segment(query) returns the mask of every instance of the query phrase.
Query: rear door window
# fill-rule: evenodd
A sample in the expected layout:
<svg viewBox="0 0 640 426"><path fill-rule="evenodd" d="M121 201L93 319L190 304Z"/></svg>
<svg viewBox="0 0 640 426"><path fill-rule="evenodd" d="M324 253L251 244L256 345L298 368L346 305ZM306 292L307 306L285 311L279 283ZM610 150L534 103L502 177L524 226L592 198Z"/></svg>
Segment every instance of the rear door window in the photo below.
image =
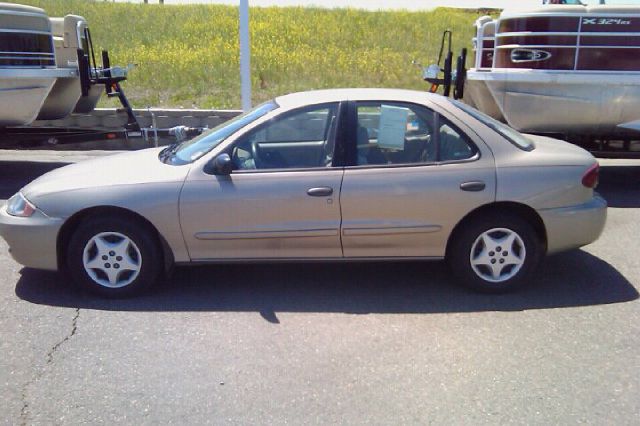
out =
<svg viewBox="0 0 640 426"><path fill-rule="evenodd" d="M356 145L357 149L356 165L408 164L415 163L422 163L435 161L434 136L434 112L422 106L405 103L383 102L357 102L357 115Z"/></svg>
<svg viewBox="0 0 640 426"><path fill-rule="evenodd" d="M423 106L409 103L389 102L357 102L356 107L357 113L356 134L356 153L355 166L370 165L426 164L430 163L460 161L474 158L478 152L477 148L464 133L443 116Z"/></svg>
<svg viewBox="0 0 640 426"><path fill-rule="evenodd" d="M445 162L467 160L473 158L477 153L477 147L471 142L467 136L442 115L438 115L438 124L439 130L438 132L439 140L438 161Z"/></svg>

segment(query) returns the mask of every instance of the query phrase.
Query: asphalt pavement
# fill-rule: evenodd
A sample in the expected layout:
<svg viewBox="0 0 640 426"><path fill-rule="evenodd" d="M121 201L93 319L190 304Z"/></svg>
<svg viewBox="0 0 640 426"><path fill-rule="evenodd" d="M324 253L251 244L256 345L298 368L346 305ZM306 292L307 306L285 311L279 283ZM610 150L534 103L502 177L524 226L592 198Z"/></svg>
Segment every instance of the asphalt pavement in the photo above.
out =
<svg viewBox="0 0 640 426"><path fill-rule="evenodd" d="M0 424L322 424L635 424L640 418L640 160L603 160L600 189L610 205L606 230L599 240L585 248L547 258L530 285L515 294L495 296L478 295L459 288L443 263L392 263L241 265L178 268L173 277L144 297L125 300L101 300L78 292L59 274L23 268L8 256L6 242L0 240ZM28 181L53 168L94 154L0 152L0 199L6 199Z"/></svg>

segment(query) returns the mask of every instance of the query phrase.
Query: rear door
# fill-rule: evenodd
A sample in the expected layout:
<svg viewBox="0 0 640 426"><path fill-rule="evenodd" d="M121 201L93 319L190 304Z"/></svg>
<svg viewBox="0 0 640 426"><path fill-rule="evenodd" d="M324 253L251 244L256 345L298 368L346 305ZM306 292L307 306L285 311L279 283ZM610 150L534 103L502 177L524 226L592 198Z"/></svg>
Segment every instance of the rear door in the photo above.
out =
<svg viewBox="0 0 640 426"><path fill-rule="evenodd" d="M424 106L412 103L367 101L351 103L352 134L350 138L350 154L343 181L340 201L342 213L341 232L344 256L352 258L391 257L444 257L447 239L453 228L468 212L495 199L495 169L493 157L488 149L476 136L463 131L464 125L453 117L448 118Z"/></svg>

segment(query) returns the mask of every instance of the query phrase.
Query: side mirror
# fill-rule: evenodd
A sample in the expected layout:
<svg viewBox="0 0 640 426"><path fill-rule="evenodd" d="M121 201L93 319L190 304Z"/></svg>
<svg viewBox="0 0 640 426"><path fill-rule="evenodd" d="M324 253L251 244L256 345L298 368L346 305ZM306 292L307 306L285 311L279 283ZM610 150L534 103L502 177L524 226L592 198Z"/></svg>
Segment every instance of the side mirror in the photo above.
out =
<svg viewBox="0 0 640 426"><path fill-rule="evenodd" d="M226 153L222 153L209 162L205 168L205 172L208 173L218 175L222 175L226 176L231 174L233 169L233 162L230 156Z"/></svg>

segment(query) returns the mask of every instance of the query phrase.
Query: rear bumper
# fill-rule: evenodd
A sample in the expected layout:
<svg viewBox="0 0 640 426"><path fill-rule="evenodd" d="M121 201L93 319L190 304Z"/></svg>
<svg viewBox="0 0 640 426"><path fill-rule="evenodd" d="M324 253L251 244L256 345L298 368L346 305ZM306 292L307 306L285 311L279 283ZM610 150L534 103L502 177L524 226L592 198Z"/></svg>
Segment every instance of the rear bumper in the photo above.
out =
<svg viewBox="0 0 640 426"><path fill-rule="evenodd" d="M56 245L58 233L63 223L63 219L50 218L38 210L29 218L15 217L7 214L5 204L0 209L0 235L8 242L10 254L17 262L25 266L39 269L58 270Z"/></svg>
<svg viewBox="0 0 640 426"><path fill-rule="evenodd" d="M545 225L547 236L547 253L551 254L583 246L591 243L597 239L601 234L605 225L607 213L607 203L603 198L596 194L589 202L575 206L551 209L540 210L539 213Z"/></svg>

